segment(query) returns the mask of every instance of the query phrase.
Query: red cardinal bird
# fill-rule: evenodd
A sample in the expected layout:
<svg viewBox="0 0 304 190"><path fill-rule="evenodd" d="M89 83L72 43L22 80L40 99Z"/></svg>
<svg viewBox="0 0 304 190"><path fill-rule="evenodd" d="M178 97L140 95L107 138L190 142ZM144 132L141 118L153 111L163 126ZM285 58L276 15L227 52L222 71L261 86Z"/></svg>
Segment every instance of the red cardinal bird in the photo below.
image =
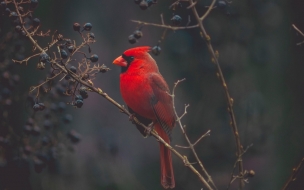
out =
<svg viewBox="0 0 304 190"><path fill-rule="evenodd" d="M168 143L170 143L170 135L175 123L175 116L173 108L172 99L167 83L159 72L158 67L155 61L148 52L150 51L150 47L145 46L143 47L138 47L127 50L120 56L114 60L113 64L121 66L120 83L120 90L123 98L127 105L130 112L144 124L148 125L153 122L154 128L161 138L162 138ZM161 184L166 189L175 187L175 183L171 155L171 151L165 147L161 142L160 144L161 177ZM147 135L141 126L136 126L145 137Z"/></svg>

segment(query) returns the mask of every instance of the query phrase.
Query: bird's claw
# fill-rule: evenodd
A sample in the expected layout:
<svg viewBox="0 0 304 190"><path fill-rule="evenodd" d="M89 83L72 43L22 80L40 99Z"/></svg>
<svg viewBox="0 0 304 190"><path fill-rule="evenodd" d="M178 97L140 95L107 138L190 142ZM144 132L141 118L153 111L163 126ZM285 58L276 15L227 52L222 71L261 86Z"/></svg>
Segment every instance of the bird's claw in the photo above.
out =
<svg viewBox="0 0 304 190"><path fill-rule="evenodd" d="M149 124L145 130L146 136L151 136L151 132L154 128L154 123L153 122Z"/></svg>
<svg viewBox="0 0 304 190"><path fill-rule="evenodd" d="M134 123L135 114L131 114L129 117L129 121L132 121L133 125Z"/></svg>

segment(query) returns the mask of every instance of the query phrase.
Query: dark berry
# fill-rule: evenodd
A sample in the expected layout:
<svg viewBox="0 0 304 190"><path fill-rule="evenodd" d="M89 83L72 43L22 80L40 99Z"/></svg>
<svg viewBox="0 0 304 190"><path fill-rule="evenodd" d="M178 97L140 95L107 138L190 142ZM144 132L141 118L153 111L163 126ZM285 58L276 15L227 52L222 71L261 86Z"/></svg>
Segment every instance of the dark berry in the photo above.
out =
<svg viewBox="0 0 304 190"><path fill-rule="evenodd" d="M11 93L11 92L8 88L4 88L1 92L2 97L5 98L5 99L10 97Z"/></svg>
<svg viewBox="0 0 304 190"><path fill-rule="evenodd" d="M9 16L11 12L9 8L6 8L5 11L5 15L8 16Z"/></svg>
<svg viewBox="0 0 304 190"><path fill-rule="evenodd" d="M66 108L66 104L63 102L59 102L58 106L58 110L61 112L65 110Z"/></svg>
<svg viewBox="0 0 304 190"><path fill-rule="evenodd" d="M72 66L71 66L69 70L74 73L78 72L77 71L76 67Z"/></svg>
<svg viewBox="0 0 304 190"><path fill-rule="evenodd" d="M73 29L74 31L78 31L79 32L81 27L79 23L74 23L73 25Z"/></svg>
<svg viewBox="0 0 304 190"><path fill-rule="evenodd" d="M143 35L143 33L139 30L135 30L133 34L136 39L138 39L142 37Z"/></svg>
<svg viewBox="0 0 304 190"><path fill-rule="evenodd" d="M137 42L137 41L134 35L133 34L129 36L128 39L129 43L133 44Z"/></svg>
<svg viewBox="0 0 304 190"><path fill-rule="evenodd" d="M60 44L57 46L61 49L64 49L65 48L65 44Z"/></svg>
<svg viewBox="0 0 304 190"><path fill-rule="evenodd" d="M91 62L97 62L98 60L98 55L94 54L93 55L92 54L90 58L89 58Z"/></svg>
<svg viewBox="0 0 304 190"><path fill-rule="evenodd" d="M63 49L62 50L61 48L60 53L62 59L66 59L68 56L67 52Z"/></svg>
<svg viewBox="0 0 304 190"><path fill-rule="evenodd" d="M26 125L23 127L24 133L29 135L31 133L32 127L30 125Z"/></svg>
<svg viewBox="0 0 304 190"><path fill-rule="evenodd" d="M49 120L45 120L43 125L46 130L48 130L53 127L51 126L53 125L51 121Z"/></svg>
<svg viewBox="0 0 304 190"><path fill-rule="evenodd" d="M46 166L46 164L42 161L39 159L34 159L34 168L35 172L39 173L43 172L42 171Z"/></svg>
<svg viewBox="0 0 304 190"><path fill-rule="evenodd" d="M42 103L38 103L40 107L40 111L44 110L45 109L45 105Z"/></svg>
<svg viewBox="0 0 304 190"><path fill-rule="evenodd" d="M84 26L84 30L89 31L92 29L92 24L90 23L86 23Z"/></svg>
<svg viewBox="0 0 304 190"><path fill-rule="evenodd" d="M57 110L57 105L54 103L52 103L50 107L51 111L56 112Z"/></svg>
<svg viewBox="0 0 304 190"><path fill-rule="evenodd" d="M47 109L44 114L44 117L47 119L51 117L51 113L49 109Z"/></svg>
<svg viewBox="0 0 304 190"><path fill-rule="evenodd" d="M88 34L90 39L95 39L95 37L94 33L90 33Z"/></svg>
<svg viewBox="0 0 304 190"><path fill-rule="evenodd" d="M72 45L72 40L70 39L65 39L66 43L67 47L68 46Z"/></svg>
<svg viewBox="0 0 304 190"><path fill-rule="evenodd" d="M10 141L8 139L1 137L0 138L0 148L2 146L4 148L9 148L10 144Z"/></svg>
<svg viewBox="0 0 304 190"><path fill-rule="evenodd" d="M154 3L154 1L152 0L146 0L148 4L149 7L153 5Z"/></svg>
<svg viewBox="0 0 304 190"><path fill-rule="evenodd" d="M32 147L28 145L23 148L23 152L27 155L31 154L32 152Z"/></svg>
<svg viewBox="0 0 304 190"><path fill-rule="evenodd" d="M26 123L28 125L33 126L34 124L34 119L33 118L29 118Z"/></svg>
<svg viewBox="0 0 304 190"><path fill-rule="evenodd" d="M0 4L0 10L3 11L4 11L7 5L6 4L3 0Z"/></svg>
<svg viewBox="0 0 304 190"><path fill-rule="evenodd" d="M68 48L67 48L70 53L72 53L74 50L74 46L68 46Z"/></svg>
<svg viewBox="0 0 304 190"><path fill-rule="evenodd" d="M71 78L71 76L70 75L66 75L64 78L66 79L64 80L70 80Z"/></svg>
<svg viewBox="0 0 304 190"><path fill-rule="evenodd" d="M36 103L33 107L34 111L39 111L40 109L40 105Z"/></svg>
<svg viewBox="0 0 304 190"><path fill-rule="evenodd" d="M15 12L10 12L10 15L9 16L11 20L14 20L18 18L18 14Z"/></svg>
<svg viewBox="0 0 304 190"><path fill-rule="evenodd" d="M50 138L46 136L44 136L41 141L43 143L41 144L45 146L48 145L50 142Z"/></svg>
<svg viewBox="0 0 304 190"><path fill-rule="evenodd" d="M41 132L40 127L38 126L34 126L31 131L31 134L34 136L39 136Z"/></svg>
<svg viewBox="0 0 304 190"><path fill-rule="evenodd" d="M31 0L30 7L33 9L37 8L38 4L38 0Z"/></svg>
<svg viewBox="0 0 304 190"><path fill-rule="evenodd" d="M48 62L50 59L50 58L47 53L44 52L40 54L40 61L44 63Z"/></svg>
<svg viewBox="0 0 304 190"><path fill-rule="evenodd" d="M11 106L12 104L12 100L10 99L6 99L4 103L5 106Z"/></svg>
<svg viewBox="0 0 304 190"><path fill-rule="evenodd" d="M161 53L161 49L160 46L156 45L158 46L154 46L152 49L152 53L157 56L158 55Z"/></svg>
<svg viewBox="0 0 304 190"><path fill-rule="evenodd" d="M19 33L20 32L21 32L22 27L19 25L18 24L15 28L15 31Z"/></svg>
<svg viewBox="0 0 304 190"><path fill-rule="evenodd" d="M73 119L72 115L68 114L66 114L63 118L63 122L67 124L71 123Z"/></svg>
<svg viewBox="0 0 304 190"><path fill-rule="evenodd" d="M218 7L221 8L226 8L227 4L224 0L219 0L217 4Z"/></svg>
<svg viewBox="0 0 304 190"><path fill-rule="evenodd" d="M83 100L77 99L79 100L76 100L74 105L78 108L81 108L83 105Z"/></svg>
<svg viewBox="0 0 304 190"><path fill-rule="evenodd" d="M84 99L88 98L87 88L83 86L84 87L81 87L77 90L79 90L79 93L83 98Z"/></svg>
<svg viewBox="0 0 304 190"><path fill-rule="evenodd" d="M34 18L33 21L33 25L34 27L38 27L40 24L40 19L36 18Z"/></svg>
<svg viewBox="0 0 304 190"><path fill-rule="evenodd" d="M13 82L16 84L19 84L20 80L20 79L19 75L15 74L17 75L13 75L12 80L13 78Z"/></svg>
<svg viewBox="0 0 304 190"><path fill-rule="evenodd" d="M77 132L74 130L72 130L67 133L67 137L74 143L78 143L81 139L81 135Z"/></svg>
<svg viewBox="0 0 304 190"><path fill-rule="evenodd" d="M139 5L139 6L142 10L146 10L149 6L147 1L146 0L142 0Z"/></svg>
<svg viewBox="0 0 304 190"><path fill-rule="evenodd" d="M174 15L171 19L173 25L177 26L181 24L182 18L178 15Z"/></svg>
<svg viewBox="0 0 304 190"><path fill-rule="evenodd" d="M18 34L22 37L25 37L26 36L26 32L24 30L20 30L22 31Z"/></svg>
<svg viewBox="0 0 304 190"><path fill-rule="evenodd" d="M75 97L75 101L79 100L83 101L83 97L80 95L76 95Z"/></svg>
<svg viewBox="0 0 304 190"><path fill-rule="evenodd" d="M21 23L19 19L20 18L16 18L18 19L12 20L12 25L16 26L21 24Z"/></svg>
<svg viewBox="0 0 304 190"><path fill-rule="evenodd" d="M42 153L37 153L36 156L37 158L45 163L47 163L49 159L49 158L46 154Z"/></svg>
<svg viewBox="0 0 304 190"><path fill-rule="evenodd" d="M135 4L141 4L139 3L143 0L134 0Z"/></svg>

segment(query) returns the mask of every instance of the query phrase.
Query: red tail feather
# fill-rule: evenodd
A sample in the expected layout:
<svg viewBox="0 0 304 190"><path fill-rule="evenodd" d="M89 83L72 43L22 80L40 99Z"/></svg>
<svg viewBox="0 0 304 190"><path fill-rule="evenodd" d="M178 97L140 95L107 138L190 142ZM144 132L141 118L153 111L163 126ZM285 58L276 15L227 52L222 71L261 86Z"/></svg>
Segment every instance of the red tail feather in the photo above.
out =
<svg viewBox="0 0 304 190"><path fill-rule="evenodd" d="M172 164L171 152L170 150L166 148L164 144L160 143L160 157L161 175L161 182L162 186L166 189L175 187L175 182ZM161 127L159 124L156 124L155 127L156 130L159 135L168 143L170 143L169 137Z"/></svg>

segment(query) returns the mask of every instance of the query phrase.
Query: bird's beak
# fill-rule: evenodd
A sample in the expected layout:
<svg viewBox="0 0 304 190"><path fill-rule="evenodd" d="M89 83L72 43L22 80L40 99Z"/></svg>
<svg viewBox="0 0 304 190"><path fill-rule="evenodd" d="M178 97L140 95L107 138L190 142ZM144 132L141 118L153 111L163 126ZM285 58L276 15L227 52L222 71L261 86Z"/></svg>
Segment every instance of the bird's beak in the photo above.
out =
<svg viewBox="0 0 304 190"><path fill-rule="evenodd" d="M120 66L127 67L127 65L128 65L126 60L123 58L121 57L123 56L120 56L116 58L113 62L113 64Z"/></svg>

